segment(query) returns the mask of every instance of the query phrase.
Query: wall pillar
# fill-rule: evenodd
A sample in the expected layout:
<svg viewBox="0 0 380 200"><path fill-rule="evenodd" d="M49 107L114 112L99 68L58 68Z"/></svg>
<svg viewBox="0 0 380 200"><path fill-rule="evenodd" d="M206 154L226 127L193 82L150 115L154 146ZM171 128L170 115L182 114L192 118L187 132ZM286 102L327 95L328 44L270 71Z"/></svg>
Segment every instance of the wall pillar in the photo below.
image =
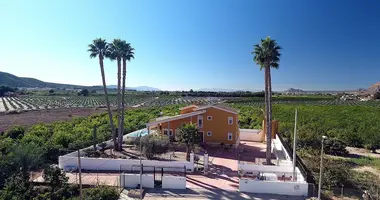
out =
<svg viewBox="0 0 380 200"><path fill-rule="evenodd" d="M192 153L194 152L190 153L190 163L194 164L194 153Z"/></svg>
<svg viewBox="0 0 380 200"><path fill-rule="evenodd" d="M207 175L208 173L208 169L209 157L207 153L205 154L204 155L204 175Z"/></svg>

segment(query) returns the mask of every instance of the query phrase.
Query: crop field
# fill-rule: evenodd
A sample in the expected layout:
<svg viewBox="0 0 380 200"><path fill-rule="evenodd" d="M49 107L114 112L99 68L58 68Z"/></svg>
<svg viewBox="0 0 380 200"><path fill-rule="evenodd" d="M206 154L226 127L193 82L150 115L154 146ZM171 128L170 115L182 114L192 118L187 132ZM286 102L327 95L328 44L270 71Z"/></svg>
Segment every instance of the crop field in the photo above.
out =
<svg viewBox="0 0 380 200"><path fill-rule="evenodd" d="M357 106L376 107L380 107L380 101L373 101L375 100L367 101L345 100L336 99L322 100L288 100L278 99L280 100L273 99L272 102L274 104L279 104L300 105L318 105L343 106ZM229 100L226 102L231 103L237 103L249 106L264 106L265 102L262 100L253 99L247 98L238 98L236 99Z"/></svg>
<svg viewBox="0 0 380 200"><path fill-rule="evenodd" d="M22 111L35 110L51 109L66 108L88 108L105 107L106 105L105 98L102 96L82 97L76 96L69 96L65 97L59 96L21 96L17 97L0 97L0 112L6 112L18 110ZM180 104L208 104L217 103L221 101L219 98L215 98L211 97L207 98L205 97L176 97L166 96L162 97L142 96L137 95L129 96L127 94L125 101L126 107L141 107L160 106ZM116 100L117 100L115 96L109 96L111 107L116 107Z"/></svg>

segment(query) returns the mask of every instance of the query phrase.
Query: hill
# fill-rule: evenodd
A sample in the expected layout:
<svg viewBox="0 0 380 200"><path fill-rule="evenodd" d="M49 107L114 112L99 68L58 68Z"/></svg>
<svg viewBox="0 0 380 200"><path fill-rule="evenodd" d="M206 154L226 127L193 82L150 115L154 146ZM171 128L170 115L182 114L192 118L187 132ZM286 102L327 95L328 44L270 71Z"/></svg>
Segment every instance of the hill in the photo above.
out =
<svg viewBox="0 0 380 200"><path fill-rule="evenodd" d="M66 88L75 89L85 88L88 86L83 86L66 84L62 84L46 82L33 78L23 77L19 77L9 73L4 72L0 72L0 85L4 85L12 87L16 87L35 88Z"/></svg>
<svg viewBox="0 0 380 200"><path fill-rule="evenodd" d="M34 78L24 77L19 77L9 73L4 72L0 72L0 85L3 85L11 87L37 88L57 88L64 89L62 88L71 89L80 89L85 88L98 89L102 89L102 85L96 86L84 86L67 84L63 84L47 82L42 81ZM139 91L161 91L160 89L146 86L138 86L136 87L127 87L127 89ZM116 89L118 85L108 85L107 88L112 89Z"/></svg>
<svg viewBox="0 0 380 200"><path fill-rule="evenodd" d="M134 87L127 87L127 90L145 91L160 91L162 90L157 88L146 86L138 86ZM110 89L117 89L117 85L107 85L107 88ZM96 85L98 86L92 86L95 87L101 88L104 86L100 85Z"/></svg>
<svg viewBox="0 0 380 200"><path fill-rule="evenodd" d="M292 88L291 88L289 89L284 91L284 92L289 93L303 93L306 92L300 89Z"/></svg>

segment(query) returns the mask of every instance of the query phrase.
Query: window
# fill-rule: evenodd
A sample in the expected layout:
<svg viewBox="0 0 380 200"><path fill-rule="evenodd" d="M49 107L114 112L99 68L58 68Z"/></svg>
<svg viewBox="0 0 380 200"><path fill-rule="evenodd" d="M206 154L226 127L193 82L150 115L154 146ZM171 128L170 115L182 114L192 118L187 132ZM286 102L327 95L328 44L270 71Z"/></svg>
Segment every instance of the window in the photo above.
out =
<svg viewBox="0 0 380 200"><path fill-rule="evenodd" d="M203 126L203 116L198 116L198 128L202 128Z"/></svg>
<svg viewBox="0 0 380 200"><path fill-rule="evenodd" d="M228 117L228 124L231 125L233 124L233 117Z"/></svg>
<svg viewBox="0 0 380 200"><path fill-rule="evenodd" d="M228 133L228 140L232 140L232 133Z"/></svg>
<svg viewBox="0 0 380 200"><path fill-rule="evenodd" d="M173 136L173 130L171 129L169 129L169 136Z"/></svg>
<svg viewBox="0 0 380 200"><path fill-rule="evenodd" d="M210 131L208 131L207 134L207 136L212 136L212 132Z"/></svg>
<svg viewBox="0 0 380 200"><path fill-rule="evenodd" d="M164 135L168 135L168 129L163 129L163 133Z"/></svg>
<svg viewBox="0 0 380 200"><path fill-rule="evenodd" d="M207 116L207 120L210 120L208 121L212 120L212 116Z"/></svg>

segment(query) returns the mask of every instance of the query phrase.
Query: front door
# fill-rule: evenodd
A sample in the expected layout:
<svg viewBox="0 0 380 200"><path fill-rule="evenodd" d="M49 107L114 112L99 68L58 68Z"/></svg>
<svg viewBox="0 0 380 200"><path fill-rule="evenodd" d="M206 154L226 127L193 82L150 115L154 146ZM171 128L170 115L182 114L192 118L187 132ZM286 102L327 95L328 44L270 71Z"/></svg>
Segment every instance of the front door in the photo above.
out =
<svg viewBox="0 0 380 200"><path fill-rule="evenodd" d="M199 133L201 138L201 142L204 142L204 132L202 131L197 132Z"/></svg>

